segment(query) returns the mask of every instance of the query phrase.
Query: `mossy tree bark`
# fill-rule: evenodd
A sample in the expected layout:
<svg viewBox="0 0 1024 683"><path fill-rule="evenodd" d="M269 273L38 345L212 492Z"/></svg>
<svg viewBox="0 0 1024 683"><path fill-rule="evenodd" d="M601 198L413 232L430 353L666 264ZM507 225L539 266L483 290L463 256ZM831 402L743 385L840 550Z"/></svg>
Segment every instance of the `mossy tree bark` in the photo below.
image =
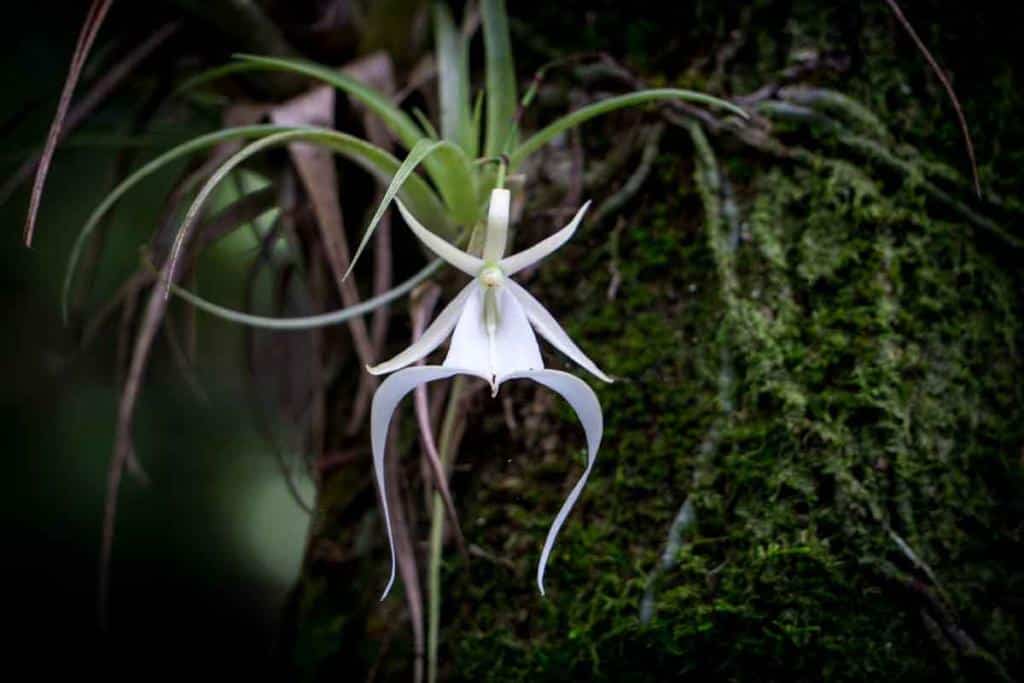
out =
<svg viewBox="0 0 1024 683"><path fill-rule="evenodd" d="M759 116L749 129L676 109L627 115L583 130L587 196L608 199L571 245L530 282L590 354L622 381L599 389L607 430L597 469L551 556L548 599L539 597L531 577L550 519L580 471L582 440L570 411L547 393L522 385L503 388L507 404L478 398L470 404L453 484L468 540L479 550L469 565L450 552L444 565L442 671L451 680L866 680L1006 680L1021 669L1021 558L1022 328L1020 163L1022 134L1019 76L1007 66L1013 47L998 9L977 13L948 2L906 3L922 34L953 71L977 135L985 199L973 197L955 120L944 96L884 4L759 3L736 7L697 2L683 20L654 9L603 7L579 28L585 9L523 10L514 39L524 65L595 48L605 49L647 81L742 95ZM413 662L401 596L376 605L387 553L367 471L343 471L324 484L303 577L293 599L287 654L311 678L373 668L381 678L407 678ZM573 192L572 139L550 152L529 182L527 218L517 239L527 242L550 230L552 220L538 213ZM581 97L625 85L606 63L557 76L542 91L540 117ZM415 478L409 475L410 515L419 539L427 526ZM410 419L398 447L412 473L419 455Z"/></svg>

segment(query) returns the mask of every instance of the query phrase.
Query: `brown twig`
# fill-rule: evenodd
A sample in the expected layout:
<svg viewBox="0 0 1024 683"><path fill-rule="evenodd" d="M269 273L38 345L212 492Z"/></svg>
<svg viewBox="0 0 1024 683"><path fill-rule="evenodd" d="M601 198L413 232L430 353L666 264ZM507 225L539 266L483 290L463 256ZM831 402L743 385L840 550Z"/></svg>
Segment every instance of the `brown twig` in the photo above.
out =
<svg viewBox="0 0 1024 683"><path fill-rule="evenodd" d="M343 304L347 307L357 305L361 299L354 278L344 279L351 257L341 210L337 172L332 154L325 149L304 143L295 143L288 146L289 153L303 187L310 200L329 264ZM306 125L329 126L333 123L335 96L335 90L324 85L291 100L271 112L271 120L278 125ZM374 353L365 319L356 316L347 322L361 365L374 364ZM375 378L360 372L360 386L346 432L351 435L360 428L368 408L367 397L376 385Z"/></svg>
<svg viewBox="0 0 1024 683"><path fill-rule="evenodd" d="M47 175L70 105L71 99L85 63L100 28L112 3L112 0L93 0L81 30L67 76L39 163L32 189L24 233L25 246L31 246L38 212Z"/></svg>
<svg viewBox="0 0 1024 683"><path fill-rule="evenodd" d="M983 197L982 193L979 175L972 138L959 100L948 78L900 8L899 4L894 0L885 0L902 26L911 38L928 63L930 67L943 86L954 108L964 140L973 175L975 190L979 198Z"/></svg>
<svg viewBox="0 0 1024 683"><path fill-rule="evenodd" d="M118 409L118 415L113 457L108 468L107 487L99 564L98 612L101 625L106 623L106 609L110 577L110 563L116 520L118 494L123 473L126 467L135 474L145 477L136 459L132 437L134 412L150 353L157 333L164 318L168 302L162 285L182 278L185 269L181 268L172 273L174 262L168 259L164 263L157 278L159 284L151 289L147 306L139 327L126 379L124 383ZM204 221L198 229L216 223L217 216L211 221ZM233 207L225 210L222 214L230 213ZM240 212L232 215L244 217L244 213ZM185 242L187 248L187 234Z"/></svg>
<svg viewBox="0 0 1024 683"><path fill-rule="evenodd" d="M172 317L168 314L164 320L163 330L174 361L178 367L188 387L202 403L208 403L209 398L198 379L195 369L189 361L182 344L179 340Z"/></svg>
<svg viewBox="0 0 1024 683"><path fill-rule="evenodd" d="M606 218L619 210L637 194L650 174L660 149L660 141L665 129L665 123L659 122L652 127L648 132L640 162L634 171L618 191L609 197L597 207L589 220L592 227L600 225Z"/></svg>
<svg viewBox="0 0 1024 683"><path fill-rule="evenodd" d="M423 595L418 574L412 533L406 519L405 500L399 478L399 454L393 451L388 461L386 475L388 488L394 493L391 499L390 512L394 532L396 561L403 583L413 633L414 653L414 683L420 683L423 677L425 644L423 605ZM388 443L395 444L397 440L397 422L393 421L389 430ZM397 449L392 445L392 451Z"/></svg>
<svg viewBox="0 0 1024 683"><path fill-rule="evenodd" d="M922 616L929 618L938 628L941 633L961 658L983 662L990 669L989 673L999 680L1009 683L1014 683L1015 679L995 656L979 644L975 638L965 629L951 605L924 582L913 576L904 573L889 562L882 560L875 560L875 569L881 577L898 586L909 594L918 598L922 605Z"/></svg>
<svg viewBox="0 0 1024 683"><path fill-rule="evenodd" d="M421 384L414 389L414 407L423 455L429 467L433 487L442 497L460 551L468 560L468 555L463 533L450 491L447 478L436 443L430 417L426 385ZM413 342L419 339L436 304L441 290L435 285L430 285L424 290L419 290L413 293L413 303L411 307L412 338ZM423 365L422 359L418 364Z"/></svg>
<svg viewBox="0 0 1024 683"><path fill-rule="evenodd" d="M67 108L66 116L61 123L56 117L53 124L57 126L56 140L51 149L49 137L45 149L27 159L0 189L0 205L4 204L19 186L39 169L32 192L34 198L37 184L40 200L48 169L56 146L83 123L135 69L140 64L179 30L181 22L170 22L157 30L104 74L72 108ZM30 212L29 220L33 230L36 216ZM37 214L39 206L37 198L35 208ZM59 104L57 116L62 116ZM31 233L25 237L31 239Z"/></svg>

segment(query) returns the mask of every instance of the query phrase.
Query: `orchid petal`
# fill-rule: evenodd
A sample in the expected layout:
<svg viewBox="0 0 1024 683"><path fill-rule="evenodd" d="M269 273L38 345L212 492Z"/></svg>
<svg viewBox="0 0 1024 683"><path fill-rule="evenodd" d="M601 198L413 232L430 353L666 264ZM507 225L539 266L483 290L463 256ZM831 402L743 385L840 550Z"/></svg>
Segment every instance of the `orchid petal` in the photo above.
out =
<svg viewBox="0 0 1024 683"><path fill-rule="evenodd" d="M516 298L502 286L497 291L499 316L498 327L490 335L484 320L483 300L485 289L478 285L467 300L453 334L449 351L443 363L444 367L466 368L489 379L495 393L501 376L518 372L543 369L543 363L536 338L525 313Z"/></svg>
<svg viewBox="0 0 1024 683"><path fill-rule="evenodd" d="M375 375L386 374L402 368L423 358L442 344L452 331L459 319L466 301L472 294L476 286L476 282L470 282L441 312L417 340L408 347L389 360L372 367L368 367L368 372Z"/></svg>
<svg viewBox="0 0 1024 683"><path fill-rule="evenodd" d="M371 411L371 441L374 469L382 506L391 556L391 569L389 579L380 599L384 599L391 589L395 576L396 563L395 546L388 506L384 470L384 460L388 430L395 410L402 398L419 385L435 380L447 378L459 373L458 369L433 366L420 366L405 369L390 376L382 382L373 397Z"/></svg>
<svg viewBox="0 0 1024 683"><path fill-rule="evenodd" d="M498 262L504 254L507 244L508 227L510 216L510 206L511 194L509 190L501 188L492 189L489 207L483 257L486 262Z"/></svg>
<svg viewBox="0 0 1024 683"><path fill-rule="evenodd" d="M518 302L538 333L556 348L586 370L603 381L610 383L614 381L597 367L595 363L576 345L547 309L523 287L509 278L504 285Z"/></svg>
<svg viewBox="0 0 1024 683"><path fill-rule="evenodd" d="M527 249L502 259L499 264L505 275L511 275L538 262L559 248L572 237L583 217L591 202L587 201L579 210L570 223L560 230L542 241Z"/></svg>
<svg viewBox="0 0 1024 683"><path fill-rule="evenodd" d="M529 372L518 372L502 377L502 381L523 378L537 382L560 394L572 407L584 428L588 451L586 467L580 479L570 492L549 530L539 561L537 573L537 582L540 592L544 596L544 587L543 582L546 564L556 537L584 487L596 458L603 432L603 417L600 404L592 389L583 381L571 374L554 370L542 370Z"/></svg>
<svg viewBox="0 0 1024 683"><path fill-rule="evenodd" d="M396 203L402 216L413 232L427 248L454 267L473 277L477 275L484 264L483 260L469 254L448 242L422 225L406 208L401 200L396 198Z"/></svg>

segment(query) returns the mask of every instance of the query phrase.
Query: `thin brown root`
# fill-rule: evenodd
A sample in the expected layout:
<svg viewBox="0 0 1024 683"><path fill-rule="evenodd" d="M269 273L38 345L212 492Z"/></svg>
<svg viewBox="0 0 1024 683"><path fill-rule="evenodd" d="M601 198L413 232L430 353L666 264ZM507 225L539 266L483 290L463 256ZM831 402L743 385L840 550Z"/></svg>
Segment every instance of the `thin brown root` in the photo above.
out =
<svg viewBox="0 0 1024 683"><path fill-rule="evenodd" d="M414 406L423 454L430 470L433 487L440 495L444 503L460 553L468 560L469 556L464 537L437 446L431 424L426 385L420 385L414 391ZM411 310L413 334L413 341L417 340L421 335L428 319L439 297L440 289L434 284L418 295L414 294L414 303Z"/></svg>
<svg viewBox="0 0 1024 683"><path fill-rule="evenodd" d="M954 108L964 140L972 171L974 186L977 196L981 199L982 193L979 174L971 135L959 100L947 76L910 23L895 0L885 0L902 26L906 31L924 57L944 88Z"/></svg>

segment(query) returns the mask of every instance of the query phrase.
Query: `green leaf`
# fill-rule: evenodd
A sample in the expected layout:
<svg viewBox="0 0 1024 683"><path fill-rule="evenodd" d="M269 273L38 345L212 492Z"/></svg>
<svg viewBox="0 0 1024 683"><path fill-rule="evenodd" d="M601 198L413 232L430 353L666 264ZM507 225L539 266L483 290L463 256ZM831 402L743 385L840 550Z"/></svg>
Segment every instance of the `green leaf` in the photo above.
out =
<svg viewBox="0 0 1024 683"><path fill-rule="evenodd" d="M734 104L716 97L695 91L679 89L650 89L626 94L599 101L570 113L560 118L532 136L510 155L510 168L515 168L527 158L564 131L568 130L596 117L619 109L646 104L653 101L672 100L690 101L724 108L744 118L750 118L746 111Z"/></svg>
<svg viewBox="0 0 1024 683"><path fill-rule="evenodd" d="M455 25L447 5L437 1L433 6L435 46L439 84L439 100L441 112L441 130L443 138L458 144L470 158L477 156L476 143L472 136L469 87L468 44Z"/></svg>
<svg viewBox="0 0 1024 683"><path fill-rule="evenodd" d="M184 243L202 208L219 183L238 166L252 156L267 149L296 142L304 142L321 145L347 157L383 180L402 174L406 162L401 164L388 152L360 138L340 132L310 127L296 127L288 131L276 133L248 145L219 166L202 187L189 208L180 226L170 253L168 272L173 275L175 264L180 256ZM418 180L421 192L426 186L421 179L406 172L400 183L391 182L407 197L414 197L421 193L408 191L403 186L406 180L410 181L410 188ZM436 145L442 145L447 143L426 143ZM440 225L447 225L445 220Z"/></svg>
<svg viewBox="0 0 1024 683"><path fill-rule="evenodd" d="M347 278L367 245L384 213L408 179L417 177L412 175L414 170L429 157L436 153L442 157L442 166L446 168L450 163L457 175L462 166L457 157L464 157L460 148L445 140L436 141L422 140L414 146L393 177L361 239L348 268L342 279ZM475 184L472 178L463 181L455 180L445 184L457 188L460 182L468 182L467 188L472 192L467 199L472 205L476 206ZM443 193L445 185L440 186ZM467 161L466 168L470 168Z"/></svg>
<svg viewBox="0 0 1024 683"><path fill-rule="evenodd" d="M345 92L360 102L381 119L406 147L411 149L425 135L411 117L393 104L386 96L354 79L334 70L308 61L240 54L234 56L253 70L265 69L290 72L311 77L329 84Z"/></svg>
<svg viewBox="0 0 1024 683"><path fill-rule="evenodd" d="M441 141L433 141L424 139L415 144L393 177L372 218L365 231L345 273L342 278L343 282L350 275L386 210L405 182L411 175L417 166L445 143Z"/></svg>
<svg viewBox="0 0 1024 683"><path fill-rule="evenodd" d="M438 140L442 137L424 113L418 108L413 108L412 113L415 118L426 133L426 137L423 139L434 140Z"/></svg>
<svg viewBox="0 0 1024 683"><path fill-rule="evenodd" d="M479 152L481 141L482 116L484 97L484 90L479 90L475 99L471 122L471 132L472 146L475 151L469 155L472 158L476 158Z"/></svg>
<svg viewBox="0 0 1024 683"><path fill-rule="evenodd" d="M444 261L438 259L433 261L409 279L388 291L358 304L329 313L306 317L284 318L265 317L246 313L221 306L200 297L170 282L170 291L200 309L228 321L255 327L280 331L287 330L307 330L344 322L352 318L364 315L391 302L408 293L438 270Z"/></svg>
<svg viewBox="0 0 1024 683"><path fill-rule="evenodd" d="M180 159L222 143L242 139L261 138L289 131L301 130L304 135L310 135L309 130L315 131L318 137L343 134L317 129L297 129L291 126L257 125L226 129L198 137L171 149L150 161L127 177L111 191L89 217L77 237L70 254L62 291L62 312L66 323L68 319L70 292L83 250L94 230L117 202L129 191L145 179ZM413 206L412 210L426 220L434 221L438 226L447 225L447 213L430 187L420 178L414 177L405 185L403 200ZM400 162L388 153L363 142L372 149L375 161L375 173L390 178L400 166Z"/></svg>
<svg viewBox="0 0 1024 683"><path fill-rule="evenodd" d="M235 62L205 70L187 79L178 86L174 91L174 96L180 96L198 88L208 83L241 73L250 72L254 70L253 65L242 62Z"/></svg>
<svg viewBox="0 0 1024 683"><path fill-rule="evenodd" d="M442 197L456 222L464 226L472 226L481 216L482 208L477 195L479 180L472 163L460 147L447 141L441 141L445 143L438 147L432 158L427 159L424 164L430 170L428 164L435 161L432 176Z"/></svg>
<svg viewBox="0 0 1024 683"><path fill-rule="evenodd" d="M62 313L65 325L68 321L69 311L70 291L81 255L89 238L103 218L120 198L141 181L180 159L222 143L240 139L255 138L283 131L285 127L273 125L257 125L226 129L192 139L156 157L127 177L110 192L91 214L78 235L70 253L62 290Z"/></svg>
<svg viewBox="0 0 1024 683"><path fill-rule="evenodd" d="M487 122L485 156L496 156L505 152L516 144L515 116L517 107L516 80L510 42L505 0L482 0L481 8L486 57L486 86Z"/></svg>
<svg viewBox="0 0 1024 683"><path fill-rule="evenodd" d="M419 141L428 138L410 116L396 107L383 95L351 78L328 68L313 63L297 60L259 57L247 55L236 56L253 67L287 71L313 77L335 86L360 101L383 120L410 151ZM469 163L461 149L453 147L450 151L442 148L442 153L425 161L424 165L454 217L460 222L474 219L478 208L475 201L475 184Z"/></svg>

